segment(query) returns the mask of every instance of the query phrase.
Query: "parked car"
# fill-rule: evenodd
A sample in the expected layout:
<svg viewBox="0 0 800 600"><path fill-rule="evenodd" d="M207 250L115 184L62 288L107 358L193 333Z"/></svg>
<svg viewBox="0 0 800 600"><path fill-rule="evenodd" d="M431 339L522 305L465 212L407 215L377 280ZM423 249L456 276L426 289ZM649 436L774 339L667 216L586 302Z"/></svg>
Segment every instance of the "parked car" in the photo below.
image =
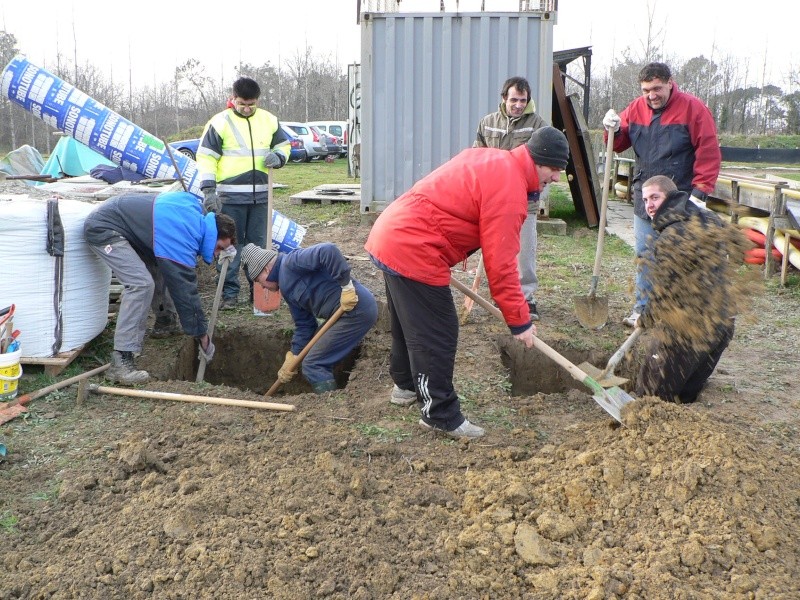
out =
<svg viewBox="0 0 800 600"><path fill-rule="evenodd" d="M328 151L328 156L335 157L340 155L342 151L339 139L335 136L322 131L317 127L309 124L309 128L321 138L325 144Z"/></svg>
<svg viewBox="0 0 800 600"><path fill-rule="evenodd" d="M291 149L289 159L289 161L295 163L308 162L307 154L303 140L292 130L282 122L281 123L282 129L290 141Z"/></svg>
<svg viewBox="0 0 800 600"><path fill-rule="evenodd" d="M287 127L283 126L284 132L290 140L291 149L289 159L290 162L298 163L308 161L306 152L303 141L294 131ZM170 147L185 155L193 160L196 160L196 156L200 141L200 138L184 140L169 143Z"/></svg>
<svg viewBox="0 0 800 600"><path fill-rule="evenodd" d="M324 159L328 154L327 147L324 142L320 137L319 134L312 131L307 124L298 122L282 121L282 124L286 126L302 139L307 154L306 163L315 158L320 158Z"/></svg>
<svg viewBox="0 0 800 600"><path fill-rule="evenodd" d="M185 155L193 160L196 160L196 154L200 141L199 137L194 139L183 140L169 143L170 147Z"/></svg>
<svg viewBox="0 0 800 600"><path fill-rule="evenodd" d="M347 156L348 150L348 133L347 122L343 121L310 121L307 125L312 125L317 127L324 132L331 134L339 138L341 143L342 149L341 154L343 157Z"/></svg>

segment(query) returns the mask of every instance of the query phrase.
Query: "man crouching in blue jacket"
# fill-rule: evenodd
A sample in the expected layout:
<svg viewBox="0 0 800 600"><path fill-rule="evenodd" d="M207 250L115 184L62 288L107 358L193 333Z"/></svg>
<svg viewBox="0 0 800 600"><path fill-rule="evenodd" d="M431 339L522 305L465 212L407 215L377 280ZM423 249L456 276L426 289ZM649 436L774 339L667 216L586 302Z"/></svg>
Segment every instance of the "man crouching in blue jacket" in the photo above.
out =
<svg viewBox="0 0 800 600"><path fill-rule="evenodd" d="M117 317L111 366L106 375L111 380L126 385L145 383L149 380L149 373L135 368L133 354L141 352L151 305L156 315L156 330L171 332L177 328L176 315L184 332L198 340L200 356L211 362L215 348L207 334L207 320L203 312L197 284L196 268L198 254L208 264L221 255L235 255L236 227L232 218L226 215L211 213L205 214L198 198L187 192L168 192L159 194L129 193L110 198L89 214L84 224L84 236L91 249L110 267L124 288L120 309Z"/></svg>
<svg viewBox="0 0 800 600"><path fill-rule="evenodd" d="M318 331L317 318L329 319L340 307L345 311L332 327L322 335L302 361L303 375L317 394L338 389L333 374L333 367L350 354L377 320L377 304L371 292L358 282L351 279L349 264L336 245L330 243L323 243L303 249L297 249L282 255L271 249L264 249L249 243L242 250L241 260L248 278L271 291L279 290L289 309L295 324L291 347L278 374L278 380L288 384L296 374L297 356Z"/></svg>

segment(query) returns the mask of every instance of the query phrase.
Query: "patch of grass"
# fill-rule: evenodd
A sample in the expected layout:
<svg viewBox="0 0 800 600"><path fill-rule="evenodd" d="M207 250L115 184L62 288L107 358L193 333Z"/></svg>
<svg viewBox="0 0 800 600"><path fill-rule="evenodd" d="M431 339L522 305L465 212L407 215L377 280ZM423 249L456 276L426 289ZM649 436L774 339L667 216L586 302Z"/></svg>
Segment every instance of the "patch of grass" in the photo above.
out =
<svg viewBox="0 0 800 600"><path fill-rule="evenodd" d="M18 518L9 511L4 511L0 516L0 530L2 530L7 534L16 533L16 526L18 522Z"/></svg>
<svg viewBox="0 0 800 600"><path fill-rule="evenodd" d="M371 424L358 423L353 426L358 432L367 437L375 438L379 441L384 442L400 442L407 438L411 437L411 433L402 429L386 428Z"/></svg>
<svg viewBox="0 0 800 600"><path fill-rule="evenodd" d="M360 212L360 206L355 206L350 202L333 202L328 205L315 202L291 204L291 196L323 184L358 184L361 180L349 177L347 173L348 168L346 159L339 159L330 164L320 160L308 163L291 163L275 172L275 182L289 186L274 190L275 209L299 224L306 226L327 223L331 221L357 219Z"/></svg>

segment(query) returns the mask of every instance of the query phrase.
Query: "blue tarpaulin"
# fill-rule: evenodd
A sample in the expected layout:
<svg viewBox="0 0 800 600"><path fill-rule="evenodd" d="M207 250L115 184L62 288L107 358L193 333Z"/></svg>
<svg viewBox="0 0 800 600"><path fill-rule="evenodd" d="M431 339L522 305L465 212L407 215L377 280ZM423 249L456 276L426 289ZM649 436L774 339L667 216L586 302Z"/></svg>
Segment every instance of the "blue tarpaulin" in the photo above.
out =
<svg viewBox="0 0 800 600"><path fill-rule="evenodd" d="M71 137L62 136L41 171L41 175L49 175L54 178L59 179L66 176L73 177L90 174L91 169L98 165L107 165L116 166L113 162Z"/></svg>

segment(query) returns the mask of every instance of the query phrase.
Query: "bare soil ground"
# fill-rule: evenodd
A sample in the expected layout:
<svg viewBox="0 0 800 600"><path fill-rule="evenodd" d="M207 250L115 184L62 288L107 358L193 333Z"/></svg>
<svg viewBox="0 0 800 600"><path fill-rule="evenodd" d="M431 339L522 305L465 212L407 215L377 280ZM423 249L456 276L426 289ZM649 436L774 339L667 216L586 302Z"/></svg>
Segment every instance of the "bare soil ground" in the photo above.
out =
<svg viewBox="0 0 800 600"><path fill-rule="evenodd" d="M158 598L553 599L800 598L800 447L798 443L797 349L800 294L770 285L738 320L736 336L697 404L681 407L647 397L630 404L621 427L595 404L585 389L536 351L520 352L504 326L476 307L461 332L454 379L466 414L489 431L485 438L469 443L446 440L417 429L417 409L389 405L388 336L385 318L367 336L352 364L342 366L342 390L316 397L303 382L289 384L273 400L296 405L296 412L281 412L97 395L76 406L74 387L31 403L31 413L0 428L10 453L0 465L0 598ZM291 321L285 307L269 318L245 308L219 314L217 358L207 368L207 383L195 384L196 353L187 337L148 341L139 364L158 378L147 389L258 401L272 383L289 341ZM578 327L569 291L556 285L539 291L540 337L577 363L587 360L601 367L629 332L619 323L630 306L630 293L611 294L609 324L597 333ZM384 300L381 277L364 258L363 243L369 230L353 217L311 228L303 244L333 240L350 257L355 276ZM611 259L603 267L608 276L629 283L634 271L630 259ZM210 309L215 288L213 268L201 267L202 295ZM549 237L542 237L539 269L547 274ZM641 349L617 373L633 377ZM588 284L592 265L580 265L575 273ZM111 328L93 347L108 352Z"/></svg>

